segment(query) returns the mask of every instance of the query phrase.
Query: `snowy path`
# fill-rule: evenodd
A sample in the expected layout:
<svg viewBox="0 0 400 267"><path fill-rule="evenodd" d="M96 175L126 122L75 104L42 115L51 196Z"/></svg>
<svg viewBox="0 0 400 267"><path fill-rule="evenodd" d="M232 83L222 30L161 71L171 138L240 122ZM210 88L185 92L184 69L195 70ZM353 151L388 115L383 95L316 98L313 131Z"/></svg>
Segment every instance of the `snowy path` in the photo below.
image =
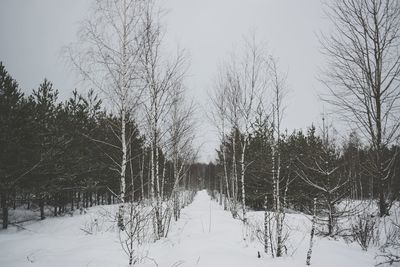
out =
<svg viewBox="0 0 400 267"><path fill-rule="evenodd" d="M199 191L192 204L182 210L181 217L178 222L172 222L169 236L154 243L143 245L138 253L148 256L136 266L145 267L226 267L249 267L267 266L282 267L305 266L305 257L308 249L309 227L309 221L303 214L287 214L287 221L291 228L290 240L292 244L289 248L293 255L275 259L262 253L263 245L256 240L249 242L243 240L242 236L243 226L239 220L234 220L229 212L222 209L216 202L211 200L205 191ZM88 235L80 229L95 218L100 218L99 213L113 209L117 210L117 206L100 206L91 208L88 214L69 217L49 218L43 221L35 222L25 225L28 230L18 230L14 227L6 231L0 231L0 267L21 267L25 266L56 267L127 267L127 257L122 251L116 231L102 231L92 235ZM317 237L313 253L312 266L323 267L355 267L374 266L375 251L372 249L367 252L363 251L355 243L347 244L342 240L330 240L326 238ZM262 222L263 212L249 212L249 219ZM262 258L256 258L259 250Z"/></svg>
<svg viewBox="0 0 400 267"><path fill-rule="evenodd" d="M212 201L205 191L199 191L192 204L185 208L182 212L181 219L173 227L168 239L163 240L155 244L149 251L160 266L188 266L192 267L196 266L213 267L228 266L233 267L256 266L265 266L265 262L257 257L257 250L247 247L242 240L242 223L238 220L234 220L229 212L223 210L216 202ZM155 266L150 264L138 266Z"/></svg>
<svg viewBox="0 0 400 267"><path fill-rule="evenodd" d="M181 219L173 225L169 237L154 244L149 249L149 255L157 262L159 267L169 267L173 266L190 267L256 267L260 266L287 267L305 266L305 260L309 242L310 221L303 214L287 214L286 219L291 227L290 246L291 254L281 258L271 258L263 253L263 245L258 241L248 242L243 240L243 226L241 221L233 219L229 211L224 211L216 202L211 200L205 191L199 191L192 204L182 210ZM338 240L316 237L312 259L312 266L321 267L359 267L374 266L374 257L375 253L372 249L367 252L361 250L357 243L348 244ZM248 212L250 222L256 220L262 223L263 219L263 212ZM145 267L156 266L149 262L138 266ZM259 250L262 258L256 258Z"/></svg>

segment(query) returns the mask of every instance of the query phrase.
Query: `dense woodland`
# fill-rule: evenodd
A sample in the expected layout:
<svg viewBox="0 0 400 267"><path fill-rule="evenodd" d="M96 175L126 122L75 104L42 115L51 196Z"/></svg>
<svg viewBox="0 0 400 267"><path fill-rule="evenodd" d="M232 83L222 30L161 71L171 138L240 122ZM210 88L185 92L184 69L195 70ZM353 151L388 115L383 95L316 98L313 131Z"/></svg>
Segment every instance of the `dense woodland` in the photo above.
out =
<svg viewBox="0 0 400 267"><path fill-rule="evenodd" d="M0 67L1 95L1 167L1 204L3 211L3 228L7 228L7 209L24 206L28 209L40 210L40 218L44 219L47 215L57 216L81 207L87 208L94 205L118 203L118 197L114 192L119 192L119 173L113 170L113 161L121 157L121 152L116 148L119 144L112 126L118 123L119 118L106 112L99 97L91 90L85 95L81 95L75 89L69 99L63 102L58 101L58 92L46 78L31 95L25 96L16 82L1 63ZM128 198L133 197L137 200L149 197L149 148L146 144L145 137L138 129L134 120L130 118L127 129L131 136L130 150L131 156L127 169ZM202 174L202 168L193 166L180 184L183 188L197 188L199 178ZM166 167L164 185L165 194L170 194L173 185L172 165L171 161L164 161L160 150L162 164Z"/></svg>

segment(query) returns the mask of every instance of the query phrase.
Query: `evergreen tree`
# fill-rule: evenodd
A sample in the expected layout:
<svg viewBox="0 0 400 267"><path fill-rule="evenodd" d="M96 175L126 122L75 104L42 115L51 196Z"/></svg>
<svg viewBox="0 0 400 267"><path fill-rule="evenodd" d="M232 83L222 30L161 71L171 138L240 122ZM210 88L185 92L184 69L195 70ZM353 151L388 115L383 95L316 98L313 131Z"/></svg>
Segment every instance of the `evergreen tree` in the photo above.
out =
<svg viewBox="0 0 400 267"><path fill-rule="evenodd" d="M27 174L37 167L38 163L33 163L31 156L32 148L30 143L31 137L29 118L29 113L27 107L27 103L19 89L16 81L10 76L0 61L0 123L1 127L0 136L0 183L1 205L3 209L3 228L7 228L8 224L8 209L11 198L15 201L15 197L17 188L20 184L21 180L25 178Z"/></svg>
<svg viewBox="0 0 400 267"><path fill-rule="evenodd" d="M54 205L54 215L58 215L57 205L61 198L58 193L58 185L62 180L62 160L61 156L64 151L64 146L66 142L65 135L57 125L61 105L57 103L58 95L58 91L54 89L52 83L45 78L43 83L37 88L29 98L32 110L34 125L35 138L31 141L35 144L35 155L41 162L40 166L33 172L31 176L36 198L39 202L41 213L41 218L44 219L44 202L47 201Z"/></svg>

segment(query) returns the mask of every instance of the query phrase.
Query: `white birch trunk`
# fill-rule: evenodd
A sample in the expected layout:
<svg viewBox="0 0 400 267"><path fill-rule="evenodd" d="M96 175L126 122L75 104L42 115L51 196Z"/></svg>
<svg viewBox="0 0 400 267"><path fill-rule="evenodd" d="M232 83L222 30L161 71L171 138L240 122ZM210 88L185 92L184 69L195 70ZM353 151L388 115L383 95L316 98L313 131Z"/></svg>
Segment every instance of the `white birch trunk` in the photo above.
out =
<svg viewBox="0 0 400 267"><path fill-rule="evenodd" d="M310 265L311 263L311 259L313 243L313 240L315 232L316 216L316 207L317 199L315 198L314 197L313 215L312 222L312 226L311 230L310 237L309 249L307 253L306 264L306 265Z"/></svg>
<svg viewBox="0 0 400 267"><path fill-rule="evenodd" d="M276 252L278 257L282 256L282 228L283 220L282 209L280 201L280 153L278 148L277 168L276 179L276 217L277 237L277 247Z"/></svg>
<svg viewBox="0 0 400 267"><path fill-rule="evenodd" d="M145 154L146 154L145 150L142 152L143 154L141 165L140 175L141 189L141 200L143 201L145 197L144 188L144 174L145 158Z"/></svg>
<svg viewBox="0 0 400 267"><path fill-rule="evenodd" d="M235 130L232 143L233 148L232 149L233 153L232 160L232 193L233 197L232 210L232 214L235 219L237 216L237 202L238 182L237 174L236 159L236 128Z"/></svg>
<svg viewBox="0 0 400 267"><path fill-rule="evenodd" d="M223 156L224 172L226 187L227 197L230 203L231 200L232 202L230 191L228 175L227 167L226 154L226 146L224 142L223 147ZM226 208L226 205L225 206Z"/></svg>
<svg viewBox="0 0 400 267"><path fill-rule="evenodd" d="M122 155L121 169L120 176L120 197L119 195L120 201L118 219L118 226L120 230L124 230L125 229L124 222L124 215L125 193L126 188L125 181L126 172L127 158L127 154L126 133L126 115L124 110L123 109L121 116L121 127L121 133Z"/></svg>
<svg viewBox="0 0 400 267"><path fill-rule="evenodd" d="M269 233L268 223L268 219L267 202L267 195L265 195L264 208L264 251L267 255L268 251L268 242L269 238L268 231Z"/></svg>
<svg viewBox="0 0 400 267"><path fill-rule="evenodd" d="M246 215L246 205L245 196L246 198L245 191L245 155L247 144L247 138L245 138L242 150L241 157L241 184L242 202L243 221L245 224L247 220Z"/></svg>

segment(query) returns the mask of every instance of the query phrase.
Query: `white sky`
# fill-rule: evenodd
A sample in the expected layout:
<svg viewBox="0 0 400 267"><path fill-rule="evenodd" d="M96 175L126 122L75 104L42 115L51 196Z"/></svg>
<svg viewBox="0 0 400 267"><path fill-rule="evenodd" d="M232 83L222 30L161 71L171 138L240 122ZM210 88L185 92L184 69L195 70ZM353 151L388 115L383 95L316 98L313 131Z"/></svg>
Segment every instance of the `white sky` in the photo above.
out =
<svg viewBox="0 0 400 267"><path fill-rule="evenodd" d="M318 68L322 66L324 60L319 50L317 35L320 31L326 31L328 23L324 17L321 0L160 0L168 11L165 18L167 30L166 41L185 49L189 55L191 64L187 79L189 94L200 106L198 115L201 120L198 142L203 144L200 157L203 162L214 159L214 150L218 143L214 130L202 115L208 109L207 102L208 98L207 94L211 89L218 65L235 47L239 46L243 37L251 31L256 31L258 39L268 43L267 49L275 56L279 58L282 69L288 72L288 82L290 93L286 100L287 109L284 124L289 130L308 127L313 122L318 123L323 106L317 98L322 86L317 80ZM14 78L18 81L23 91L28 93L39 85L44 77L48 78L60 92L61 100L66 99L74 88L79 88L75 75L68 70L60 56L60 49L75 40L80 20L84 18L89 6L89 0L0 0L0 59Z"/></svg>

